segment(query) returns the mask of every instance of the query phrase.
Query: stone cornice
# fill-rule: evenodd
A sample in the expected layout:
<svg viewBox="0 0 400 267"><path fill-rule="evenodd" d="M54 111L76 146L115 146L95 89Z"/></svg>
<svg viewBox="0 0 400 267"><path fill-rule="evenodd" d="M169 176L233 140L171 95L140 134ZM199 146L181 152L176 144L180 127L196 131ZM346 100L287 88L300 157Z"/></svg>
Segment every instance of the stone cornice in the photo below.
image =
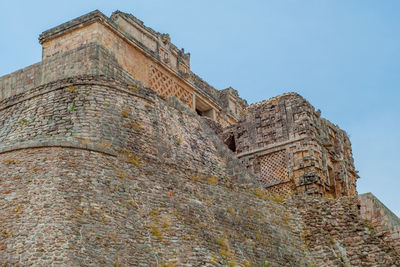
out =
<svg viewBox="0 0 400 267"><path fill-rule="evenodd" d="M185 79L180 76L178 72L172 69L160 60L159 55L152 51L148 48L142 43L129 34L119 28L113 21L98 10L94 11L53 28L42 33L39 38L40 43L42 44L47 41L56 38L65 34L69 32L80 28L91 23L98 22L104 25L121 37L129 43L132 44L143 52L147 56L151 57L154 61L161 65L167 70L172 73L178 78L189 85L194 88L197 93L205 97L210 102L215 106L218 111L222 109L220 104L217 99L205 90L194 84L194 82ZM218 90L214 89L216 92L216 94L220 94ZM204 82L211 87L208 83ZM196 74L190 72L194 75Z"/></svg>
<svg viewBox="0 0 400 267"><path fill-rule="evenodd" d="M55 27L43 32L39 37L39 41L41 45L42 44L47 41L51 39L53 39L62 35L70 31L74 30L83 26L84 25L95 22L96 21L107 23L113 22L107 18L103 13L98 10L96 10L81 16L72 20Z"/></svg>
<svg viewBox="0 0 400 267"><path fill-rule="evenodd" d="M237 157L240 158L254 154L267 154L271 152L271 150L274 150L283 146L285 146L289 144L294 143L308 139L311 139L308 137L302 137L298 138L289 140L284 140L286 141L276 143L260 148L249 151L244 152L237 154Z"/></svg>

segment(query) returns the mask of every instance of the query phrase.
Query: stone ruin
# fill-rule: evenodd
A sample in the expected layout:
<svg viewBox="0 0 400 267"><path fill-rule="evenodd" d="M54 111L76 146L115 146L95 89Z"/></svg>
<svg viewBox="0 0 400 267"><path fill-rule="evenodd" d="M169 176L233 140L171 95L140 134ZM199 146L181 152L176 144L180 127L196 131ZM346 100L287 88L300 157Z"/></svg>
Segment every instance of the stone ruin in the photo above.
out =
<svg viewBox="0 0 400 267"><path fill-rule="evenodd" d="M247 168L254 173L261 182L271 193L283 196L288 196L302 194L307 194L320 197L338 198L342 196L357 196L356 183L358 175L354 167L354 161L352 155L351 144L346 132L320 116L320 111L316 111L306 100L296 93L287 93L247 107L247 115L238 123L226 128L224 132L225 141L230 145Z"/></svg>
<svg viewBox="0 0 400 267"><path fill-rule="evenodd" d="M156 32L132 15L117 11L109 18L97 10L42 33L39 40L43 48L43 57L41 62L0 78L0 194L0 262L7 266L43 266L51 264L77 266L389 266L400 266L400 220L371 194L357 195L356 182L359 177L354 166L350 141L345 131L322 117L309 102L296 93L287 93L249 106L232 87L218 91L190 70L190 54L172 44L169 35Z"/></svg>
<svg viewBox="0 0 400 267"><path fill-rule="evenodd" d="M244 164L263 184L271 193L284 196L306 193L311 195L337 198L341 196L357 196L356 187L357 172L354 167L350 141L345 132L321 117L308 102L297 94L287 94L248 106L247 102L240 98L236 90L232 88L221 90L216 89L190 71L190 54L172 44L169 35L158 33L147 27L139 20L132 15L116 11L108 18L99 12L94 12L71 21L43 33L39 39L43 47L43 60L90 42L98 42L113 52L119 64L131 75L163 97L175 96L190 108L194 110L201 116L207 117L218 123L224 130L224 138Z"/></svg>

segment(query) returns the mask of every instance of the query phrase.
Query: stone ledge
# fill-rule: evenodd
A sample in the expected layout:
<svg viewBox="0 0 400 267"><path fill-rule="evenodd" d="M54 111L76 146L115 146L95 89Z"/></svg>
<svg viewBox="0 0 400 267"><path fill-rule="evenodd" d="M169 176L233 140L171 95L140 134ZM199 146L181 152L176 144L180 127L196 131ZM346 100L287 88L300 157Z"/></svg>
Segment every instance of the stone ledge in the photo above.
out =
<svg viewBox="0 0 400 267"><path fill-rule="evenodd" d="M125 84L116 80L108 78L104 76L96 76L89 75L85 76L77 76L60 80L39 86L30 90L6 99L0 101L0 110L6 109L12 106L35 97L39 97L40 96L57 90L61 90L68 86L75 85L100 85L117 90L142 99L151 104L154 104L154 97L156 97L155 92L145 87L141 83L137 81L132 81L135 83L129 84ZM135 90L126 89L130 87Z"/></svg>
<svg viewBox="0 0 400 267"><path fill-rule="evenodd" d="M121 67L117 62L113 54L107 49L95 42L83 45L75 49L66 52L61 55L52 57L41 62L10 74L0 77L0 101L14 96L40 86L63 79L79 76L91 75L94 76L102 76L128 83L137 83L132 76Z"/></svg>
<svg viewBox="0 0 400 267"><path fill-rule="evenodd" d="M104 22L109 20L103 13L98 10L96 10L89 13L62 24L43 32L39 37L39 41L41 45L42 44L46 41L57 37L67 32L81 27L85 24L91 23L95 21L102 21Z"/></svg>
<svg viewBox="0 0 400 267"><path fill-rule="evenodd" d="M247 156L252 156L250 155L256 154L259 156L265 155L270 153L272 152L276 152L277 150L281 150L283 146L289 145L289 144L302 141L306 139L309 139L314 140L314 139L307 137L301 137L299 138L293 139L277 143L276 143L260 148L249 151L243 152L239 154L237 154L237 157L240 158Z"/></svg>
<svg viewBox="0 0 400 267"><path fill-rule="evenodd" d="M61 138L57 137L55 138L45 138L33 140L18 142L18 144L2 145L0 147L0 154L2 154L18 150L39 148L50 147L57 147L68 148L79 149L97 152L109 155L110 156L117 157L118 154L108 149L103 149L91 144L85 145L81 144L81 143L77 138L71 137L65 137Z"/></svg>
<svg viewBox="0 0 400 267"><path fill-rule="evenodd" d="M113 21L98 10L92 12L55 27L42 33L39 38L40 43L42 44L47 41L58 37L69 32L80 28L84 26L95 22L99 22L111 29L115 33L142 50L145 54L163 66L177 77L194 88L199 94L205 97L218 108L221 109L221 104L219 100L220 91L210 85L193 72L190 72L190 79L188 80L181 77L178 72L165 65L158 55L151 50L138 40L118 27ZM124 17L129 17L130 15L120 12L114 14L124 14ZM177 49L175 45L171 44Z"/></svg>

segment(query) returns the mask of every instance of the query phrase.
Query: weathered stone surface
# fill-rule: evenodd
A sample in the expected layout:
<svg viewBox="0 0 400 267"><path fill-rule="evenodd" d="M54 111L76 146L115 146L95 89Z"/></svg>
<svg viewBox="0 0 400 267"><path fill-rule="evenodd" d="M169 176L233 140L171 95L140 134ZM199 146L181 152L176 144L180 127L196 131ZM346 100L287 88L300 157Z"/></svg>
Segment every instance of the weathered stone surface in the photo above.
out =
<svg viewBox="0 0 400 267"><path fill-rule="evenodd" d="M192 109L219 122L225 126L235 123L241 118L240 112L248 105L238 95L234 89L218 91L190 70L190 54L180 50L170 42L169 35L159 33L147 27L132 15L117 11L109 18L97 10L87 14L42 33L39 39L43 47L43 59L47 59L79 47L80 45L94 42L103 46L113 53L118 64L131 75L149 87L163 97L175 96Z"/></svg>
<svg viewBox="0 0 400 267"><path fill-rule="evenodd" d="M354 168L349 139L344 132L321 117L308 102L296 94L288 94L248 107L233 88L218 91L189 70L189 56L171 44L168 36L155 32L131 15L116 11L110 18L96 11L41 34L40 40L44 47L44 60L39 63L0 78L0 262L5 266L298 266L400 266L398 219L371 195L356 197ZM302 195L283 199L269 190L292 183L288 196L305 192L312 195L339 198L332 200ZM147 76L152 67L157 66L162 82ZM177 86L183 84L191 90L192 104ZM258 173L272 170L273 174L263 178Z"/></svg>
<svg viewBox="0 0 400 267"><path fill-rule="evenodd" d="M361 216L359 201L357 197L343 197L338 200L331 200L320 198L314 198L303 196L296 196L284 202L294 214L297 214L298 218L302 225L301 235L306 245L312 256L317 262L317 266L398 266L400 263L400 254L393 242L388 242L382 234L375 231L373 226Z"/></svg>
<svg viewBox="0 0 400 267"><path fill-rule="evenodd" d="M368 193L359 195L361 214L362 219L368 221L373 228L376 233L384 236L385 241L390 243L394 245L400 252L400 219L392 212L371 193Z"/></svg>
<svg viewBox="0 0 400 267"><path fill-rule="evenodd" d="M356 180L358 176L354 166L350 140L345 132L325 119L320 117L320 112L315 110L311 104L299 95L295 93L288 93L250 106L246 109L248 113L244 120L226 129L224 135L225 140L234 140L237 155L242 161L272 193L286 196L305 193L317 196L331 197L352 196L356 195Z"/></svg>
<svg viewBox="0 0 400 267"><path fill-rule="evenodd" d="M255 179L241 167L239 162L198 115L181 104L180 111L174 108L180 103L172 101L165 102L148 89L139 87L134 90L120 82L98 77L86 77L44 86L40 96L28 97L28 92L12 99L12 105L3 102L0 118L2 124L0 136L1 146L0 178L3 197L0 202L1 227L2 231L0 257L6 264L37 265L62 264L73 265L153 265L177 261L181 265L202 265L235 262L239 264L253 263L259 265L265 260L276 266L291 264L307 265L300 238L290 231L290 219L284 220L285 207L273 201L265 201L253 193L257 187ZM33 89L32 94L41 92Z"/></svg>
<svg viewBox="0 0 400 267"><path fill-rule="evenodd" d="M4 76L0 78L0 101L4 102L2 108L6 100L9 104L11 98L17 95L26 93L32 95L31 90L45 86L49 86L49 83L56 82L63 79L79 76L91 75L104 76L123 81L126 83L133 83L134 79L123 69L119 66L113 54L108 50L96 43L88 43L90 44L81 45L77 48L66 52L63 54L55 56L38 63Z"/></svg>

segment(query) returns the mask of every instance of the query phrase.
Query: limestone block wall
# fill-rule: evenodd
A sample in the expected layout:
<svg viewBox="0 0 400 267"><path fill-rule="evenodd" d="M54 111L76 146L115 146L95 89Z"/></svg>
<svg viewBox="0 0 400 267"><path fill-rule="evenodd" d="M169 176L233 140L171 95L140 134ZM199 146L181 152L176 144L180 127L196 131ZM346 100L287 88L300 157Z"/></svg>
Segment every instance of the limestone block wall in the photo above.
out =
<svg viewBox="0 0 400 267"><path fill-rule="evenodd" d="M273 193L286 196L305 192L317 196L337 197L349 195L356 195L356 180L358 176L354 168L350 142L345 132L325 119L321 118L319 113L307 101L297 94L289 93L249 106L247 110L248 114L243 121L225 130L225 140L233 142L237 155L248 168L257 175L259 180Z"/></svg>
<svg viewBox="0 0 400 267"><path fill-rule="evenodd" d="M395 246L400 252L400 219L392 212L381 202L371 193L368 193L359 195L360 206L361 210L361 218L369 222L371 227L373 231L384 236L385 241L389 242Z"/></svg>
<svg viewBox="0 0 400 267"><path fill-rule="evenodd" d="M70 77L86 75L104 75L130 83L134 82L132 77L118 65L114 56L106 49L96 43L90 43L78 47L63 54L46 59L41 62L17 71L13 73L0 77L0 101L4 100L46 84Z"/></svg>
<svg viewBox="0 0 400 267"><path fill-rule="evenodd" d="M286 205L301 222L300 234L312 256L317 261L316 266L398 266L400 263L400 252L393 242L389 242L383 233L376 231L369 220L363 219L360 204L357 196L353 197L343 197L338 200L332 200L321 198L315 198L303 196L296 196L285 201Z"/></svg>
<svg viewBox="0 0 400 267"><path fill-rule="evenodd" d="M145 26L143 22L138 19L131 14L118 11L114 11L110 18L117 26L137 40L147 48L157 54L162 61L175 70L183 73L181 74L187 74L190 70L190 54L184 52L184 49L179 50L171 41L169 34L162 34L157 32L150 28Z"/></svg>
<svg viewBox="0 0 400 267"><path fill-rule="evenodd" d="M369 228L358 220L357 205L321 200L285 200L271 197L241 164L214 132L219 125L199 116L176 98L163 99L124 72L110 53L96 44L89 44L73 50L75 54L60 55L59 60L90 67L79 76L72 67L68 77L67 67L63 68L44 84L45 77L31 85L36 76L10 84L15 87L1 87L9 96L0 100L0 238L0 259L5 265L34 266L60 265L77 266L91 265L120 266L166 265L189 266L224 266L229 265L254 266L330 266L348 261L365 266L383 262L389 266L400 263L391 246L378 236L370 237ZM339 245L324 247L329 232ZM5 77L6 81L15 81L22 77L20 71ZM53 67L47 60L41 69L44 74ZM349 244L344 255L342 240L345 236L350 238L343 241ZM53 56L54 67L60 63ZM353 234L354 228L363 235ZM57 77L65 77L56 81L51 80ZM362 251L360 255L353 252Z"/></svg>
<svg viewBox="0 0 400 267"><path fill-rule="evenodd" d="M49 58L55 55L60 54L86 43L97 42L109 50L114 54L119 65L134 77L153 89L160 95L164 97L175 95L189 106L193 107L193 89L170 71L147 56L139 49L128 42L126 38L121 37L103 24L99 22L94 22L83 27L69 32L56 38L51 39L43 42L43 59Z"/></svg>
<svg viewBox="0 0 400 267"><path fill-rule="evenodd" d="M136 82L130 84L105 75L81 75L39 86L2 100L0 104L0 228L0 258L3 264L26 266L68 265L73 266L91 265L150 266L169 264L203 266L234 264L282 266L288 265L307 266L312 260L307 255L300 237L291 228L292 221L281 204L264 198L251 175L241 168L240 164L202 119L176 99L161 100L155 93Z"/></svg>
<svg viewBox="0 0 400 267"><path fill-rule="evenodd" d="M237 90L236 90L231 87L229 87L219 92L219 101L224 111L232 117L237 121L240 121L246 114L246 110L248 106L247 101L244 100L239 97ZM224 125L224 127L228 126L235 123L229 123L228 125Z"/></svg>
<svg viewBox="0 0 400 267"><path fill-rule="evenodd" d="M241 114L243 100L237 95L232 95L231 100L239 109L230 110L222 108L221 93L199 77L190 70L190 54L184 52L171 43L168 35L159 33L147 27L132 15L117 11L109 18L97 10L42 33L39 39L43 47L43 59L47 59L88 43L96 42L108 49L115 57L119 65L130 74L163 97L176 96L189 107L227 126L237 122Z"/></svg>
<svg viewBox="0 0 400 267"><path fill-rule="evenodd" d="M158 51L153 51L142 45L138 47L137 42L105 16L99 12L95 12L74 20L74 23L59 26L59 31L65 33L58 35L51 30L42 34L41 39L43 50L43 58L53 57L52 56L69 50L88 42L98 42L112 52L115 56L119 65L134 77L157 92L161 96L165 97L174 95L178 97L189 106L193 108L193 89L166 66L159 62L158 57Z"/></svg>

